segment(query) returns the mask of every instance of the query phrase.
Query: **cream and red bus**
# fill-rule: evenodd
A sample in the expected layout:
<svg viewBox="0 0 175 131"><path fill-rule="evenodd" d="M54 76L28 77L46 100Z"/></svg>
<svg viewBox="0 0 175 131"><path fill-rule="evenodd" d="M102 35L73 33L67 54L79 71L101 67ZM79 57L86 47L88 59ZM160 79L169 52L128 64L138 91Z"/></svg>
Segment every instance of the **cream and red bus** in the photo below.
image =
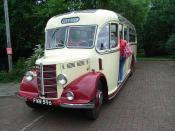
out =
<svg viewBox="0 0 175 131"><path fill-rule="evenodd" d="M136 60L136 53L137 41L135 27L127 19L112 11L106 10L99 9L95 10L89 10L75 11L52 17L47 23L45 30L45 45L44 56L36 61L36 65L32 70L27 72L20 85L19 96L24 98L28 107L37 108L41 105L56 107L85 109L89 118L96 119L100 111L101 106L104 101L111 100L118 92L126 80L131 74L133 71L134 64ZM120 68L120 34L127 41L132 50L132 55L126 58L122 68ZM122 80L119 81L120 72L122 72Z"/></svg>

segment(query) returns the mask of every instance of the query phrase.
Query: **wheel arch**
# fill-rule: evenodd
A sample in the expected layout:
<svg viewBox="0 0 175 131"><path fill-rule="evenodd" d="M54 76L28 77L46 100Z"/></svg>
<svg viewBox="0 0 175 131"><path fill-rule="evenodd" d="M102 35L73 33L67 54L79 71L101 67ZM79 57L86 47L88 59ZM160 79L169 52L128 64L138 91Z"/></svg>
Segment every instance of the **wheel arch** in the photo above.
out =
<svg viewBox="0 0 175 131"><path fill-rule="evenodd" d="M72 91L75 95L76 100L82 100L89 101L94 100L94 99L96 95L98 84L99 81L102 82L102 88L104 93L105 98L109 98L107 96L108 92L107 83L106 79L103 73L99 72L90 72L78 78L65 87L62 94L62 97L66 97L66 93L69 91Z"/></svg>

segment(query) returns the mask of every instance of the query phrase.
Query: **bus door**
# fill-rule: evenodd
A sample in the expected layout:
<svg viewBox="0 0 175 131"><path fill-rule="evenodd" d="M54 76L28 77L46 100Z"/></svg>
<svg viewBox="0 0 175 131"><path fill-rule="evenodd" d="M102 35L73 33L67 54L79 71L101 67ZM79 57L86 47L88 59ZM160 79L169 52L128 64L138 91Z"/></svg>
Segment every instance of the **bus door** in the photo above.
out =
<svg viewBox="0 0 175 131"><path fill-rule="evenodd" d="M119 69L118 84L122 83L128 73L129 69L130 69L129 67L130 63L130 59L126 58L128 59L122 57L120 54ZM119 24L119 31L120 39L122 39L128 42L129 40L129 30L128 26L123 24Z"/></svg>
<svg viewBox="0 0 175 131"><path fill-rule="evenodd" d="M131 59L129 56L125 61L123 69L123 75L124 79L129 72L130 67ZM123 36L124 40L126 40L129 44L129 29L127 25L124 25L123 28ZM132 56L131 55L131 57L132 57Z"/></svg>
<svg viewBox="0 0 175 131"><path fill-rule="evenodd" d="M102 64L103 68L102 71L103 73L106 77L108 85L109 91L108 93L115 91L117 87L118 72L119 64L119 41L118 28L118 24L114 22L115 23L109 23L103 26L98 36L97 43L97 50L100 54L100 58L102 59Z"/></svg>

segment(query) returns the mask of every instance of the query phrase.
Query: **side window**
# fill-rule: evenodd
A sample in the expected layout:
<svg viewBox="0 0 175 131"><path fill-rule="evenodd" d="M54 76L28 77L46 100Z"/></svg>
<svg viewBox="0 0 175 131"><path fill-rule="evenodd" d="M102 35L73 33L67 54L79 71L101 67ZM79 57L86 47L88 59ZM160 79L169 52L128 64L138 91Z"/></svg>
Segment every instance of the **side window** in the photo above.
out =
<svg viewBox="0 0 175 131"><path fill-rule="evenodd" d="M124 28L124 40L128 41L128 37L129 39L128 34L128 28Z"/></svg>
<svg viewBox="0 0 175 131"><path fill-rule="evenodd" d="M136 35L134 30L130 28L129 31L129 42L135 42L136 41L136 37L135 39Z"/></svg>
<svg viewBox="0 0 175 131"><path fill-rule="evenodd" d="M109 49L109 24L108 24L104 26L100 32L98 36L97 44L97 48L98 50L102 50Z"/></svg>
<svg viewBox="0 0 175 131"><path fill-rule="evenodd" d="M123 38L123 25L121 24L119 24L119 35L120 39Z"/></svg>
<svg viewBox="0 0 175 131"><path fill-rule="evenodd" d="M110 48L114 48L117 47L118 43L118 24L111 24L110 29Z"/></svg>

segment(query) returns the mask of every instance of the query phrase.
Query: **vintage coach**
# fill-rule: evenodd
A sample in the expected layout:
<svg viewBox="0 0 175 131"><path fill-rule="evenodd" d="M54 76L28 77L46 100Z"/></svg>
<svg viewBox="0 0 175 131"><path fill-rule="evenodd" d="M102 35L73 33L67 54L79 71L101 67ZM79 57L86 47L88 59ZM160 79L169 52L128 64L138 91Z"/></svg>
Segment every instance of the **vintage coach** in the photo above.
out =
<svg viewBox="0 0 175 131"><path fill-rule="evenodd" d="M36 65L32 70L27 72L20 85L19 96L23 97L29 107L36 108L41 107L37 105L43 105L56 107L59 106L65 108L76 108L85 109L89 118L96 119L99 113L102 103L113 98L117 93L133 70L134 64L136 60L136 49L137 43L135 27L127 19L116 13L111 11L98 9L100 10L90 10L76 11L52 17L48 22L45 29L45 49L44 56L36 61ZM119 83L118 76L119 78L120 48L120 33L122 33L124 39L129 42L132 49L132 55L127 58L122 69L123 75L123 79Z"/></svg>

